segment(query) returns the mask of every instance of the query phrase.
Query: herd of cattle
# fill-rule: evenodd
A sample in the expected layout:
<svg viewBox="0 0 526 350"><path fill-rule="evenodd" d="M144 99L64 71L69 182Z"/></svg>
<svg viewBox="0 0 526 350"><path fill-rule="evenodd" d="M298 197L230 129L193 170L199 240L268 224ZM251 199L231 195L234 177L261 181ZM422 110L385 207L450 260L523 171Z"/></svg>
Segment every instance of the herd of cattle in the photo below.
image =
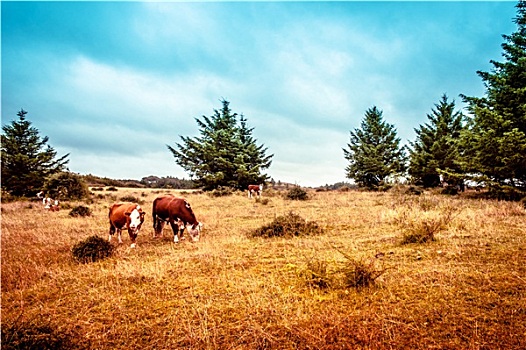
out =
<svg viewBox="0 0 526 350"><path fill-rule="evenodd" d="M185 199L176 197L172 195L163 195L158 197L153 201L152 216L154 232L154 237L162 236L163 229L166 223L169 223L174 235L174 242L177 243L185 237L183 235L185 227L193 242L199 241L201 231L203 224L197 221L189 202ZM142 209L138 203L116 203L111 206L109 210L109 220L110 224L109 235L109 242L117 231L118 237L118 242L123 243L121 235L122 230L127 230L131 241L131 248L136 248L136 240L144 220L146 214ZM59 209L58 201L54 201L48 197L44 197L41 191L37 196L43 200L44 208L51 211L55 211ZM261 197L263 189L263 185L248 185L248 197L251 198L255 195Z"/></svg>

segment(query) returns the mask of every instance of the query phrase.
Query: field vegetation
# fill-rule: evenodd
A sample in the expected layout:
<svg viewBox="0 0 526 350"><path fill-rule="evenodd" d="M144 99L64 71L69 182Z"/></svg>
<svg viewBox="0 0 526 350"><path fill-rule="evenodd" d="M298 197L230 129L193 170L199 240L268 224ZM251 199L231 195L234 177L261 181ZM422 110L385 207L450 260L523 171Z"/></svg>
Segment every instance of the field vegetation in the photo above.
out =
<svg viewBox="0 0 526 350"><path fill-rule="evenodd" d="M408 194L404 189L394 188L386 192L337 191L309 192L307 200L290 200L283 192L264 191L264 201L251 199L241 192L218 196L188 191L119 188L115 191L97 191L88 201L65 203L59 212L46 212L39 203L23 201L2 204L2 348L75 349L494 349L526 349L526 211L521 203L439 195L426 191L419 195ZM72 254L72 247L92 236L109 237L108 209L119 198L138 198L147 215L135 249L130 248L128 235L123 232L124 245L111 240L115 248L110 257L93 262L81 263ZM162 238L153 238L151 207L154 197L165 193L174 193L187 198L197 216L205 224L200 243L191 243L189 239L175 245L168 226ZM282 235L259 234L290 217L315 231ZM86 205L91 212L90 216L69 216L70 209Z"/></svg>

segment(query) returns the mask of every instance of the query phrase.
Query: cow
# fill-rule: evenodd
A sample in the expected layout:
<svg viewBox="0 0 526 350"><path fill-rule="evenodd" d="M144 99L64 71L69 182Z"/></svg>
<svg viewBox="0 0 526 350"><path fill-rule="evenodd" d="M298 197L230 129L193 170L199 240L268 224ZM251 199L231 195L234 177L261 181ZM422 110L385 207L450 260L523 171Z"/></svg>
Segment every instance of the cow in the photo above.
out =
<svg viewBox="0 0 526 350"><path fill-rule="evenodd" d="M141 226L144 221L145 213L139 205L135 203L114 203L109 210L110 231L109 229L109 242L117 230L119 243L122 243L121 233L122 229L127 229L128 231L131 242L131 248L136 248L136 239L140 230Z"/></svg>
<svg viewBox="0 0 526 350"><path fill-rule="evenodd" d="M43 197L42 200L43 205L45 210L54 211L59 211L60 208L58 200L53 200L52 198L48 197Z"/></svg>
<svg viewBox="0 0 526 350"><path fill-rule="evenodd" d="M185 226L193 242L199 241L202 225L196 218L189 203L185 199L175 197L172 195L164 195L156 198L153 203L152 215L154 231L154 238L158 235L162 235L162 231L167 221L170 225L174 234L174 243L178 243L180 239L184 239L183 235Z"/></svg>
<svg viewBox="0 0 526 350"><path fill-rule="evenodd" d="M255 194L258 196L256 197L261 197L263 188L263 184L259 184L261 185L249 185L248 188L248 198L252 198L253 194Z"/></svg>

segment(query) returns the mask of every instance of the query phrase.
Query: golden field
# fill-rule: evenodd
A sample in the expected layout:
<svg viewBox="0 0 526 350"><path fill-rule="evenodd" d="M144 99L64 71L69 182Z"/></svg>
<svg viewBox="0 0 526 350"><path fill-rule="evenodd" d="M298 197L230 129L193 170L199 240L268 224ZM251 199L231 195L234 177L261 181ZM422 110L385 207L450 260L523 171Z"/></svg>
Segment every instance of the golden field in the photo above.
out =
<svg viewBox="0 0 526 350"><path fill-rule="evenodd" d="M443 196L427 192L419 196L404 194L402 190L377 193L353 191L341 192L310 192L307 201L290 201L278 192L263 193L268 203L248 199L244 193L215 198L203 193L184 193L199 220L205 223L200 242L173 243L171 230L165 226L163 238L153 238L151 204L157 195L176 191L119 188L117 192L97 191L90 203L64 203L71 208L79 204L88 206L93 212L91 217L69 217L69 209L47 213L38 202L2 203L1 245L2 271L2 348L12 346L24 338L58 339L63 348L117 349L526 349L526 210L518 203ZM138 238L138 247L131 250L127 231L113 258L81 265L72 258L71 247L93 234L107 239L109 206L128 194L140 199L147 215ZM250 232L289 212L295 213L323 228L322 234L296 237L252 238ZM359 261L379 275L371 286L355 287L346 283L345 269ZM435 240L423 243L401 244L404 237L419 232L432 232ZM328 284L312 283L317 272L328 278Z"/></svg>

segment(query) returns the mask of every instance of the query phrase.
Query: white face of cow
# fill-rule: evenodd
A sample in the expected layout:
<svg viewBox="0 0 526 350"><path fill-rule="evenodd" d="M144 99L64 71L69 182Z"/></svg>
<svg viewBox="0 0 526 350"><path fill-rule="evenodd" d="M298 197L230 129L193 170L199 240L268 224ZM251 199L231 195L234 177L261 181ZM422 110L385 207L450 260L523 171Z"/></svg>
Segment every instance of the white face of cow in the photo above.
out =
<svg viewBox="0 0 526 350"><path fill-rule="evenodd" d="M187 225L187 230L191 237L193 241L194 242L198 242L200 238L200 235L201 229L203 225L201 222L194 226L190 224Z"/></svg>
<svg viewBox="0 0 526 350"><path fill-rule="evenodd" d="M141 219L143 218L143 217L139 211L139 208L135 208L129 215L129 222L128 229L134 233L135 233L139 230L142 223Z"/></svg>

